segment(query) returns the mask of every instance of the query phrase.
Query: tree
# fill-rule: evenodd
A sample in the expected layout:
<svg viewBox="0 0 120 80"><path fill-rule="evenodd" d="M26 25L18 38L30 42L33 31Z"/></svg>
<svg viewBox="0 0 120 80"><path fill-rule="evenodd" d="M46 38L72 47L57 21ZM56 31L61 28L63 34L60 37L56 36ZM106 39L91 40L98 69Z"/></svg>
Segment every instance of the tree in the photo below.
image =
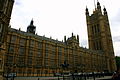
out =
<svg viewBox="0 0 120 80"><path fill-rule="evenodd" d="M117 69L120 69L120 56L116 56L115 58L117 67Z"/></svg>

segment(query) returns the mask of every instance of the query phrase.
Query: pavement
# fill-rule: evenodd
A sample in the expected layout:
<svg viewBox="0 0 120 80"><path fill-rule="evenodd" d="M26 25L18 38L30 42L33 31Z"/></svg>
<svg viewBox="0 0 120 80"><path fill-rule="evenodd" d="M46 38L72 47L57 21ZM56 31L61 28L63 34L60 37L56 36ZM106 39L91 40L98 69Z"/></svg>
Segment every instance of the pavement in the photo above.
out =
<svg viewBox="0 0 120 80"><path fill-rule="evenodd" d="M106 80L111 80L112 76L106 76L99 78L95 78L95 80ZM86 80L94 80L93 78L89 79Z"/></svg>
<svg viewBox="0 0 120 80"><path fill-rule="evenodd" d="M63 77L59 77L60 78L58 79L58 77L14 77L16 78L13 80L59 80L63 80L63 79ZM112 76L106 76L99 78L95 78L95 80L111 80ZM91 78L87 79L86 80L94 80L92 76ZM71 78L67 79L64 79L65 80L74 80ZM79 79L81 80L85 80L86 79ZM10 80L12 79L7 79ZM74 79L77 80L78 80L78 79Z"/></svg>

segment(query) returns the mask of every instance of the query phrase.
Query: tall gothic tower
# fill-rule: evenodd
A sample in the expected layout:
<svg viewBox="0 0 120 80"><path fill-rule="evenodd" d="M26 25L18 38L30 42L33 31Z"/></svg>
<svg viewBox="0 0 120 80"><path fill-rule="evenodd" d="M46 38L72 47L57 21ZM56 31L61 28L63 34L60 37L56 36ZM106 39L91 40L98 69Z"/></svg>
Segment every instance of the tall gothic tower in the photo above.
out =
<svg viewBox="0 0 120 80"><path fill-rule="evenodd" d="M11 16L11 14L13 6L14 0L0 0L0 46L3 44L6 39L7 32L10 20Z"/></svg>
<svg viewBox="0 0 120 80"><path fill-rule="evenodd" d="M4 71L3 67L4 69L4 58L6 47L6 42L7 38L6 40L7 36L8 28L11 16L13 6L14 0L0 0L0 80L3 80Z"/></svg>
<svg viewBox="0 0 120 80"><path fill-rule="evenodd" d="M114 71L116 69L114 57L114 52L112 40L110 28L108 16L107 12L105 7L104 6L103 13L102 12L101 7L99 2L97 2L97 6L93 12L92 16L91 14L90 16L89 13L88 8L86 8L86 17L87 25L88 35L89 49L95 50L99 50L104 52L104 54L106 57L106 58L107 64L106 62L108 69L108 71Z"/></svg>

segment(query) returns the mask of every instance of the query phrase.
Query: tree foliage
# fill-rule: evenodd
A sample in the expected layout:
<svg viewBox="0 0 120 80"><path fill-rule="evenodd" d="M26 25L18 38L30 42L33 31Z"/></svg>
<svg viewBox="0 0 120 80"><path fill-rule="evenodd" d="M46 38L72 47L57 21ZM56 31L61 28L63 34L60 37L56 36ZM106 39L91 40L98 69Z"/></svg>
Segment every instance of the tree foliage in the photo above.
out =
<svg viewBox="0 0 120 80"><path fill-rule="evenodd" d="M115 58L117 67L118 68L120 69L120 56L116 56Z"/></svg>

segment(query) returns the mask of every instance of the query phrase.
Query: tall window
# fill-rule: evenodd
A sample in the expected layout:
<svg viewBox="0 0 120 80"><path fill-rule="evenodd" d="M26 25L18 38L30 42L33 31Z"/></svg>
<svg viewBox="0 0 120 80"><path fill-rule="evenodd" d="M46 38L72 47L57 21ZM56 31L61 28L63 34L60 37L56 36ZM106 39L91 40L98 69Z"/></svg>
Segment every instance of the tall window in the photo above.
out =
<svg viewBox="0 0 120 80"><path fill-rule="evenodd" d="M72 66L74 62L72 61L74 61L73 58L73 51L74 50L70 49L69 54L69 63L71 66L69 67L73 67Z"/></svg>
<svg viewBox="0 0 120 80"><path fill-rule="evenodd" d="M98 26L94 25L95 33L97 33L97 27Z"/></svg>
<svg viewBox="0 0 120 80"><path fill-rule="evenodd" d="M0 24L0 33L2 33L3 25L4 24Z"/></svg>
<svg viewBox="0 0 120 80"><path fill-rule="evenodd" d="M5 8L7 8L5 14L6 12L6 15L10 16L11 15L11 11L12 5L11 7L12 2L11 4L10 1L8 0L10 2L7 2L6 3L7 7Z"/></svg>
<svg viewBox="0 0 120 80"><path fill-rule="evenodd" d="M38 44L38 49L42 49L42 43L38 42L38 43L37 46Z"/></svg>
<svg viewBox="0 0 120 80"><path fill-rule="evenodd" d="M64 49L64 57L66 61L68 58L68 56L67 49Z"/></svg>
<svg viewBox="0 0 120 80"><path fill-rule="evenodd" d="M73 55L74 59L74 65L77 66L78 64L78 55L76 53Z"/></svg>
<svg viewBox="0 0 120 80"><path fill-rule="evenodd" d="M40 74L42 72L39 70L37 70L37 74Z"/></svg>
<svg viewBox="0 0 120 80"><path fill-rule="evenodd" d="M32 73L32 70L28 69L27 73L30 74Z"/></svg>
<svg viewBox="0 0 120 80"><path fill-rule="evenodd" d="M31 40L30 43L30 47L34 47L34 45L35 41L33 40Z"/></svg>
<svg viewBox="0 0 120 80"><path fill-rule="evenodd" d="M55 63L56 59L55 61L56 53L56 48L53 44L51 47L51 53L50 60L50 64L52 68L56 68L57 63L56 65ZM53 64L54 64L54 65L53 66Z"/></svg>
<svg viewBox="0 0 120 80"><path fill-rule="evenodd" d="M94 33L94 26L93 25L91 30L93 35Z"/></svg>
<svg viewBox="0 0 120 80"><path fill-rule="evenodd" d="M8 49L9 49L9 53L14 53L14 46L11 45Z"/></svg>
<svg viewBox="0 0 120 80"><path fill-rule="evenodd" d="M21 38L19 43L20 43L21 46L24 46L26 41L24 38Z"/></svg>
<svg viewBox="0 0 120 80"><path fill-rule="evenodd" d="M92 32L92 34L95 34L100 32L100 28L98 23L97 25L93 25L91 28Z"/></svg>
<svg viewBox="0 0 120 80"><path fill-rule="evenodd" d="M10 56L10 54L7 58L8 65L9 63L10 65L13 61L13 56Z"/></svg>
<svg viewBox="0 0 120 80"><path fill-rule="evenodd" d="M0 60L0 69L2 69L2 60Z"/></svg>
<svg viewBox="0 0 120 80"><path fill-rule="evenodd" d="M45 58L44 65L47 66L48 66L48 64L49 58L48 60L49 56L49 44L46 44L45 47L46 51L45 49Z"/></svg>
<svg viewBox="0 0 120 80"><path fill-rule="evenodd" d="M99 40L99 45L101 51L102 49L101 40L100 42Z"/></svg>
<svg viewBox="0 0 120 80"><path fill-rule="evenodd" d="M58 65L59 67L61 63L62 65L62 48L60 46L58 49Z"/></svg>
<svg viewBox="0 0 120 80"><path fill-rule="evenodd" d="M33 56L34 50L30 48L29 51L28 56Z"/></svg>
<svg viewBox="0 0 120 80"><path fill-rule="evenodd" d="M17 59L18 66L19 66L23 67L25 62L24 56L20 56L19 54L19 57Z"/></svg>
<svg viewBox="0 0 120 80"><path fill-rule="evenodd" d="M13 35L11 39L11 43L15 43L16 39L16 36Z"/></svg>
<svg viewBox="0 0 120 80"><path fill-rule="evenodd" d="M8 0L6 0L4 8L4 13L6 13L8 4Z"/></svg>
<svg viewBox="0 0 120 80"><path fill-rule="evenodd" d="M100 42L96 41L96 47L98 51L99 49L99 43Z"/></svg>
<svg viewBox="0 0 120 80"><path fill-rule="evenodd" d="M93 49L97 50L96 49L96 45L94 41L93 43Z"/></svg>
<svg viewBox="0 0 120 80"><path fill-rule="evenodd" d="M100 32L100 27L98 23L97 26L97 32Z"/></svg>
<svg viewBox="0 0 120 80"><path fill-rule="evenodd" d="M24 55L25 51L25 48L24 47L20 47L18 51L19 55Z"/></svg>
<svg viewBox="0 0 120 80"><path fill-rule="evenodd" d="M33 61L32 57L28 57L27 63L30 68L32 65L32 61Z"/></svg>
<svg viewBox="0 0 120 80"><path fill-rule="evenodd" d="M48 58L49 50L49 45L47 43L45 46L46 51L45 49L45 57Z"/></svg>
<svg viewBox="0 0 120 80"><path fill-rule="evenodd" d="M2 34L3 24L0 24L0 41L2 41Z"/></svg>
<svg viewBox="0 0 120 80"><path fill-rule="evenodd" d="M38 57L35 58L35 63L36 67L40 68L42 65L42 58Z"/></svg>
<svg viewBox="0 0 120 80"><path fill-rule="evenodd" d="M1 2L0 7L0 11L4 10L3 9L5 0L0 0L0 4Z"/></svg>
<svg viewBox="0 0 120 80"><path fill-rule="evenodd" d="M38 50L37 55L37 57L42 57L42 50Z"/></svg>

